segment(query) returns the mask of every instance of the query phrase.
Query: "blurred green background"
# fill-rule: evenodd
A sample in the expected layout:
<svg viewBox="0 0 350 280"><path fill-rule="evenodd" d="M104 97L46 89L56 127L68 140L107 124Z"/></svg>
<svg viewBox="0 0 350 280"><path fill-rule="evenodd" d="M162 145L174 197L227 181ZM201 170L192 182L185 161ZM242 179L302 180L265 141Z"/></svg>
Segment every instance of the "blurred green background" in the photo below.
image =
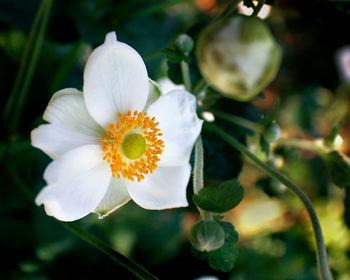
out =
<svg viewBox="0 0 350 280"><path fill-rule="evenodd" d="M181 33L188 33L195 39L202 27L225 10L230 2L221 0L133 0L123 1L101 0L57 0L53 2L47 28L26 96L14 96L12 110L5 112L34 19L42 1L36 0L15 1L0 0L0 110L2 114L0 152L1 169L0 210L0 251L3 257L0 263L0 279L102 279L110 277L117 279L134 279L134 276L88 244L80 240L33 203L33 196L45 185L42 174L50 159L42 152L30 146L30 131L43 122L42 114L52 94L59 89L70 87L81 89L83 69L87 58L92 49L103 42L106 33L115 30L119 40L132 46L143 56L151 79L158 81L167 76L167 61L163 49L171 47L176 36ZM162 211L147 211L130 202L120 210L103 220L98 220L96 215L91 214L76 224L110 244L113 248L141 264L161 279L194 279L206 275L214 275L221 279L239 280L248 279L317 279L314 241L309 220L302 206L295 196L248 162L244 162L239 154L212 134L205 132L203 136L205 147L205 174L207 180L219 181L238 176L247 193L243 202L232 211L225 214L225 220L232 222L240 235L238 259L233 271L225 273L212 270L207 263L193 257L188 239L189 230L198 217L192 201L191 181L188 190L189 208ZM348 1L328 1L276 0L267 2L272 8L266 20L283 49L283 60L277 79L264 91L265 99L244 103L217 97L212 102L213 107L256 121L280 98L282 103L277 119L285 137L302 137L310 139L326 136L332 127L341 119L345 120L341 135L344 141L340 151L349 153L350 127L348 107L350 90L348 81L344 80L336 63L338 50L349 44L350 6ZM274 164L300 186L312 200L320 217L324 232L331 267L336 279L350 280L350 193L331 184L323 161L314 154L290 148L276 147L272 157ZM217 123L242 140L246 139L247 131L217 120ZM19 83L20 90L25 84Z"/></svg>

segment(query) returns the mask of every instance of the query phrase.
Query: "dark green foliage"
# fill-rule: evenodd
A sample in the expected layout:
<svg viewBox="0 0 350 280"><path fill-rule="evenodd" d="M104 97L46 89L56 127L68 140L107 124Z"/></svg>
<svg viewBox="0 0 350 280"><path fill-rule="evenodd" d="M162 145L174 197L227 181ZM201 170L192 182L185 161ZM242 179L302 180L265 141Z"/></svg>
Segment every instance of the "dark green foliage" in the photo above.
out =
<svg viewBox="0 0 350 280"><path fill-rule="evenodd" d="M337 151L332 151L330 152L329 152L323 156L324 159L329 172L330 177L333 183L337 185L337 186L341 188L345 188L350 187L350 163L348 158Z"/></svg>
<svg viewBox="0 0 350 280"><path fill-rule="evenodd" d="M236 245L238 241L238 235L233 225L229 223L225 222L220 222L221 227L225 230L225 244L216 250L209 252L203 252L195 251L194 254L196 257L203 260L203 259L207 258L208 263L212 268L216 270L220 270L224 272L227 272L233 269L235 263L237 258L238 252L236 248Z"/></svg>
<svg viewBox="0 0 350 280"><path fill-rule="evenodd" d="M204 210L219 213L223 213L228 211L238 205L243 198L244 194L244 190L236 179L232 179L223 183L218 187L214 187L208 186L204 188L199 191L198 195L194 195L193 199L197 206Z"/></svg>

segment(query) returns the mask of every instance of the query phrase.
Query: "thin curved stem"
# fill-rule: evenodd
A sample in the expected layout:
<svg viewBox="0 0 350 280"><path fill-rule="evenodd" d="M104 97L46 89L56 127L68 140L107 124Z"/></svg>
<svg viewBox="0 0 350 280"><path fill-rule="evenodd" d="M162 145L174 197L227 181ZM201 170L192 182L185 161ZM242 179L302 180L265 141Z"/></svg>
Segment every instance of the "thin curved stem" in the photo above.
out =
<svg viewBox="0 0 350 280"><path fill-rule="evenodd" d="M183 80L185 87L186 90L190 92L191 92L192 87L191 82L190 76L189 67L188 63L184 61L180 61L182 62L180 63L182 72Z"/></svg>
<svg viewBox="0 0 350 280"><path fill-rule="evenodd" d="M33 24L30 31L27 42L25 45L22 56L20 62L19 68L16 76L15 81L4 109L3 116L5 121L7 121L9 117L17 97L17 93L19 89L23 79L29 58L30 58L30 53L38 27L39 22L42 16L46 3L47 2L43 0L40 5L38 9L37 13L34 19Z"/></svg>
<svg viewBox="0 0 350 280"><path fill-rule="evenodd" d="M306 209L309 216L311 220L315 237L316 243L316 251L318 267L319 276L321 280L332 280L333 278L329 268L327 254L325 247L324 242L321 226L317 217L317 215L310 201L301 189L288 179L273 168L263 162L259 159L237 140L213 124L209 123L205 123L205 126L214 132L224 140L239 151L250 159L254 163L261 168L272 177L279 181L295 193L302 202Z"/></svg>
<svg viewBox="0 0 350 280"><path fill-rule="evenodd" d="M53 1L54 0L45 0L45 10L42 17L43 17L42 22L39 28L38 34L34 42L33 51L30 58L28 68L25 74L22 86L20 91L19 91L17 103L14 109L13 117L9 126L11 130L15 130L19 120L23 106L24 106L25 101L35 70L39 57L44 37L47 27Z"/></svg>
<svg viewBox="0 0 350 280"><path fill-rule="evenodd" d="M211 110L207 110L214 114L214 116L225 120L235 124L253 131L255 133L261 133L263 132L263 128L260 124L246 119L241 117L226 113L218 110L213 109Z"/></svg>
<svg viewBox="0 0 350 280"><path fill-rule="evenodd" d="M117 263L125 268L134 274L138 279L149 280L157 280L158 278L146 270L142 267L132 261L116 251L112 249L103 242L92 235L88 233L72 223L65 223L61 222L62 225L75 234L80 238L87 242L108 256Z"/></svg>

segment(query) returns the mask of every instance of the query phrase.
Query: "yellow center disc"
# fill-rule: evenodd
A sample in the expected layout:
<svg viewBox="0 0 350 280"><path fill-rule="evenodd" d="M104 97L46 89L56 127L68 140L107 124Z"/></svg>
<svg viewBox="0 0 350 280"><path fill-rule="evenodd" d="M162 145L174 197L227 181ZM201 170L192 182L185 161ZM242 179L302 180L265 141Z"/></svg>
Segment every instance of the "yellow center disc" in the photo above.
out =
<svg viewBox="0 0 350 280"><path fill-rule="evenodd" d="M146 149L146 142L144 138L144 137L139 134L135 133L134 133L127 135L123 140L122 144L121 144L123 152L128 159L136 159L143 155Z"/></svg>

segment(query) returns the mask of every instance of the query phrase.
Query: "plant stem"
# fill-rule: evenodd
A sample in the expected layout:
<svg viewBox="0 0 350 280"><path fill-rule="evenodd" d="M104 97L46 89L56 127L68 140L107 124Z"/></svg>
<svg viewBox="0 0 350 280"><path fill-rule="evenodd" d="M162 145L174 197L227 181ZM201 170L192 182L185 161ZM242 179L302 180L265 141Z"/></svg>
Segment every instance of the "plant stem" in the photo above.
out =
<svg viewBox="0 0 350 280"><path fill-rule="evenodd" d="M51 10L53 0L42 0L45 4L45 10L43 13L43 17L42 22L39 29L38 34L35 40L32 54L30 59L28 68L23 81L22 87L18 95L18 98L16 106L14 109L13 117L10 124L10 130L15 130L19 120L20 116L27 94L29 88L33 77L34 72L36 67L40 52L47 26Z"/></svg>
<svg viewBox="0 0 350 280"><path fill-rule="evenodd" d="M332 150L328 147L322 144L317 142L304 139L288 138L281 138L277 140L276 144L280 145L284 145L296 147L297 148L309 150L314 152L320 155L322 155L328 151Z"/></svg>
<svg viewBox="0 0 350 280"><path fill-rule="evenodd" d="M323 236L321 227L315 211L308 197L304 194L302 190L287 178L271 167L260 160L243 145L238 141L234 138L213 124L209 123L205 123L205 127L211 130L238 150L243 154L249 158L254 163L261 168L272 177L279 181L295 193L299 198L301 200L307 211L311 220L315 237L316 243L316 249L318 268L319 276L321 280L332 280L333 278L329 268L326 249L325 248Z"/></svg>
<svg viewBox="0 0 350 280"><path fill-rule="evenodd" d="M208 86L208 85L205 79L203 78L197 83L194 87L192 91L192 93L196 96L203 90L205 90Z"/></svg>
<svg viewBox="0 0 350 280"><path fill-rule="evenodd" d="M159 56L164 55L163 50L164 49L160 49L156 50L152 52L142 56L142 57L144 61L148 61L153 59Z"/></svg>
<svg viewBox="0 0 350 280"><path fill-rule="evenodd" d="M198 194L200 190L204 187L203 176L204 158L203 145L201 135L199 135L195 144L194 165L193 185L194 189L194 194Z"/></svg>
<svg viewBox="0 0 350 280"><path fill-rule="evenodd" d="M20 87L27 65L29 59L29 55L32 47L38 26L40 20L45 7L46 2L43 0L40 5L33 22L33 24L29 33L27 42L25 45L22 56L20 62L19 68L16 76L15 81L4 109L3 116L5 122L7 121L10 115L12 108L17 97L17 93Z"/></svg>
<svg viewBox="0 0 350 280"><path fill-rule="evenodd" d="M62 225L75 234L80 238L93 246L102 252L107 255L117 263L125 268L134 274L138 279L149 280L157 280L158 278L146 270L142 267L135 263L116 251L107 246L107 245L92 235L88 233L72 223L65 223L61 222L61 226Z"/></svg>
<svg viewBox="0 0 350 280"><path fill-rule="evenodd" d="M198 195L199 191L204 188L203 170L204 166L204 157L203 144L202 140L201 135L199 135L195 144L194 165L193 182L193 186L194 194ZM208 211L206 211L197 206L198 211L200 212L200 216L202 220L208 221L212 221L213 219L213 213Z"/></svg>
<svg viewBox="0 0 350 280"><path fill-rule="evenodd" d="M261 9L264 5L265 4L265 0L259 0L257 6L255 7L253 12L251 16L258 16L259 13Z"/></svg>
<svg viewBox="0 0 350 280"><path fill-rule="evenodd" d="M215 110L208 110L214 114L214 116L225 120L235 124L246 128L256 133L262 133L263 128L259 124L249 120L230 114L221 111Z"/></svg>
<svg viewBox="0 0 350 280"><path fill-rule="evenodd" d="M188 63L184 61L181 61L180 66L181 64L182 75L184 84L187 91L191 92L191 88L192 88L190 76Z"/></svg>

